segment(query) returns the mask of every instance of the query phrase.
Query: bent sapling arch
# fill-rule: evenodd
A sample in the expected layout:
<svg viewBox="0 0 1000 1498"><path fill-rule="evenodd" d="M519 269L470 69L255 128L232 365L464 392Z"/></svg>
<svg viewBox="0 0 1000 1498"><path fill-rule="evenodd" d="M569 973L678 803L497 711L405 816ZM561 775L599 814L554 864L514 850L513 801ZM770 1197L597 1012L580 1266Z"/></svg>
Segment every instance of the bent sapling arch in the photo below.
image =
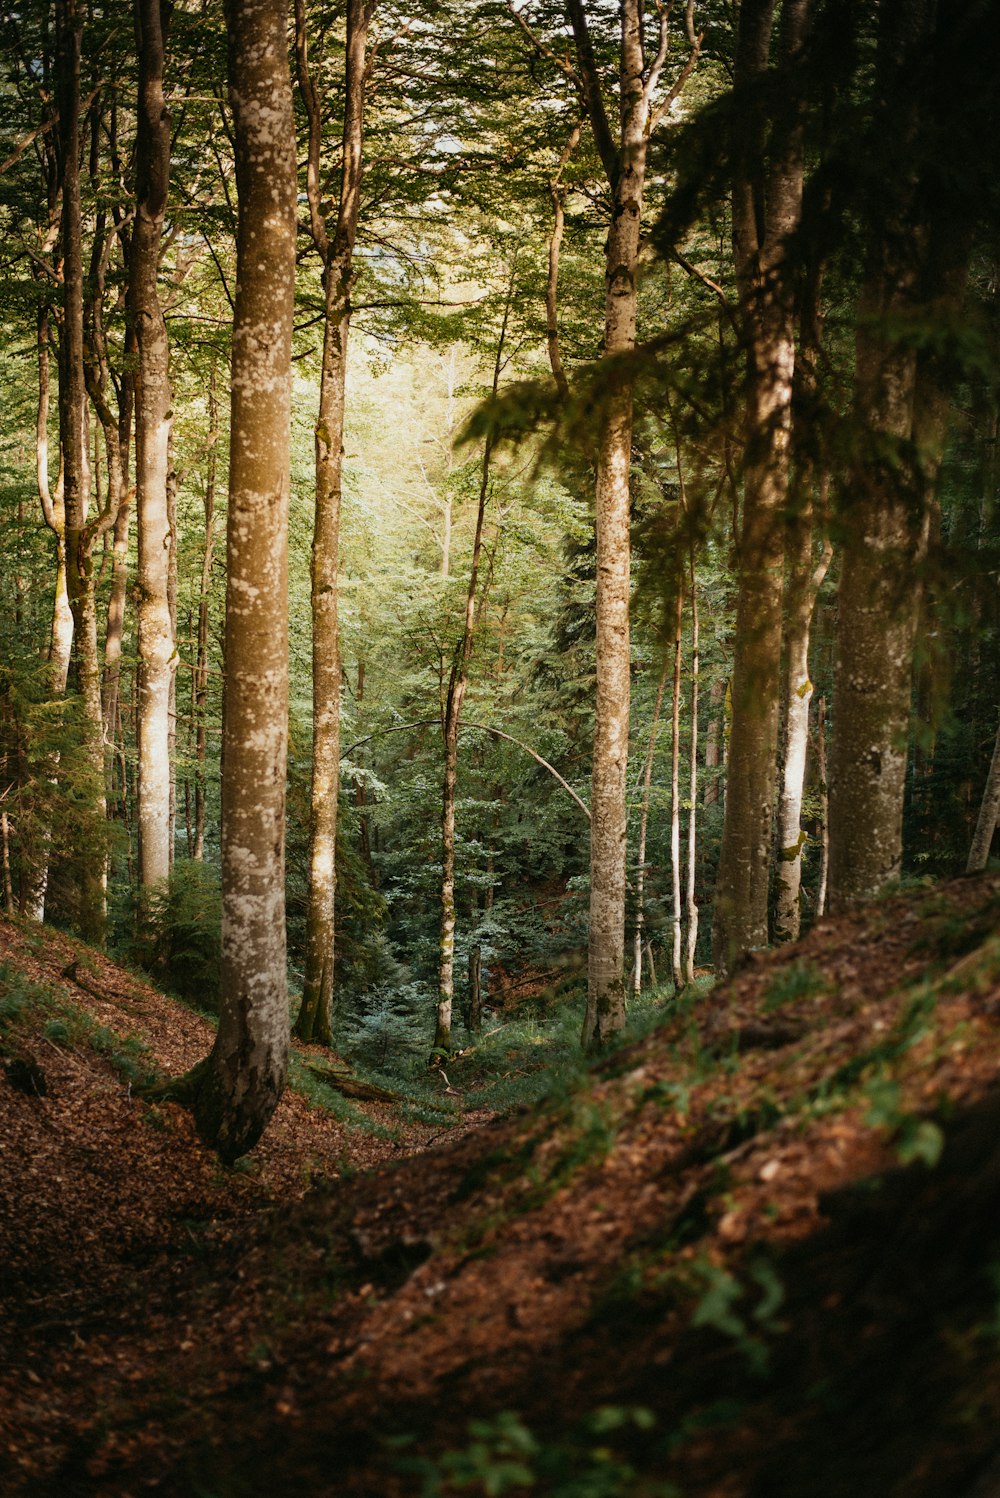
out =
<svg viewBox="0 0 1000 1498"><path fill-rule="evenodd" d="M527 754L551 774L576 803L589 823L591 811L579 795L550 763L534 750L511 734L493 727L464 720L459 725L459 730L470 729L486 733L511 743ZM422 727L438 726L439 720L435 718L419 720L378 730L355 741L344 753L345 760L360 746L372 740L389 734L407 731Z"/></svg>

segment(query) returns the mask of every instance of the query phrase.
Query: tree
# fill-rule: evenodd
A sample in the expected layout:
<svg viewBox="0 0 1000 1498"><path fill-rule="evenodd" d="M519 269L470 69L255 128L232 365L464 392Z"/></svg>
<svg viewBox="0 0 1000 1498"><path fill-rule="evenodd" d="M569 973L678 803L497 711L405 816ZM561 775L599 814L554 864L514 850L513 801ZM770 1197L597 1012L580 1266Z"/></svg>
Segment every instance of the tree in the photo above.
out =
<svg viewBox="0 0 1000 1498"><path fill-rule="evenodd" d="M311 573L313 704L313 745L308 899L303 997L295 1031L300 1040L330 1044L335 940L336 836L340 769L340 651L338 631L337 580L347 366L354 251L360 206L365 90L369 66L368 32L376 0L349 0L347 10L345 94L339 210L333 237L328 235L322 214L320 181L321 105L308 68L305 0L296 0L296 48L299 82L309 122L307 181L311 236L323 260L324 332L319 407L315 430L315 513Z"/></svg>
<svg viewBox="0 0 1000 1498"><path fill-rule="evenodd" d="M611 128L587 20L581 0L567 0L577 59L575 78L612 196L611 221L605 248L605 317L603 353L609 359L596 445L596 705L591 793L590 920L588 947L588 994L582 1036L585 1047L604 1045L625 1023L626 781L629 732L630 672L630 491L629 480L633 426L633 380L624 365L613 361L631 351L635 343L638 300L637 274L649 135L680 93L698 58L702 40L694 33L693 0L685 8L690 56L669 90L659 99L656 94L669 49L669 6L657 5L659 24L653 56L647 60L642 9L637 0L619 0L620 42L617 65L620 127L616 140Z"/></svg>
<svg viewBox="0 0 1000 1498"><path fill-rule="evenodd" d="M971 4L954 23L931 3L884 0L880 8L867 141L863 142L852 183L867 231L855 339L854 417L856 434L848 485L840 507L849 528L838 592L838 631L831 762L829 900L833 913L871 896L901 871L903 814L914 651L934 498L947 429L947 380L953 354L952 328L959 323L975 227L996 186L994 83L983 60L996 46L995 8Z"/></svg>
<svg viewBox="0 0 1000 1498"><path fill-rule="evenodd" d="M222 991L219 1027L212 1051L193 1076L195 1118L202 1137L230 1161L253 1147L278 1103L286 1079L289 1033L287 998L284 875L284 829L288 683L287 640L287 542L291 382L291 343L294 303L296 216L296 158L283 0L230 0L226 13L229 44L229 88L234 120L239 211L236 306L234 313L227 563L226 668L223 733L222 874L223 890Z"/></svg>
<svg viewBox="0 0 1000 1498"><path fill-rule="evenodd" d="M113 523L118 495L109 493L109 506L91 516L90 467L87 446L87 399L84 338L84 293L80 167L80 77L84 13L77 0L59 0L56 8L62 196L61 243L63 258L63 295L59 377L59 408L68 595L73 621L84 741L91 775L89 798L96 825L102 824L105 816L103 719L101 701L93 548L95 540ZM106 872L104 859L90 846L79 855L79 922L81 933L92 942L103 940L106 914Z"/></svg>
<svg viewBox="0 0 1000 1498"><path fill-rule="evenodd" d="M967 864L967 872L980 872L986 868L1000 809L1000 728L998 730L990 766Z"/></svg>
<svg viewBox="0 0 1000 1498"><path fill-rule="evenodd" d="M168 505L168 485L171 402L168 335L157 291L161 235L167 199L170 152L170 116L165 105L163 80L167 11L160 0L136 0L136 29L139 63L136 210L129 265L129 308L138 350L136 378L136 472L139 609L138 807L141 884L151 886L167 878L171 862L171 819L170 710L175 648L169 596L170 562L173 540Z"/></svg>
<svg viewBox="0 0 1000 1498"><path fill-rule="evenodd" d="M713 944L716 965L727 971L748 950L767 945L771 835L777 764L782 618L783 510L786 504L795 352L794 277L789 273L788 246L799 222L803 183L802 137L793 129L768 142L768 119L759 90L771 64L774 0L743 0L740 10L734 85L747 99L747 113L734 109L733 128L740 134L733 148L733 256L746 361L743 454L743 514L738 543L738 586L725 818L714 909ZM811 0L783 0L778 48L779 64L788 71L798 62L807 28Z"/></svg>

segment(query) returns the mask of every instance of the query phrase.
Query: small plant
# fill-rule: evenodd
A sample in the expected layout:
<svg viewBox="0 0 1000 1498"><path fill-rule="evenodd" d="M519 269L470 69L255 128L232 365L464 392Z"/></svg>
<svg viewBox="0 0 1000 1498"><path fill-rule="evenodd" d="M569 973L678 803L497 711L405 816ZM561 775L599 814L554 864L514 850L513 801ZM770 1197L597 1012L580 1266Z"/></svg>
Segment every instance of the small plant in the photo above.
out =
<svg viewBox="0 0 1000 1498"><path fill-rule="evenodd" d="M410 982L385 982L364 993L346 1012L338 1012L338 1041L347 1055L381 1072L407 1072L417 1057L424 1058L430 1049L427 1015L433 1011L430 996L421 985Z"/></svg>
<svg viewBox="0 0 1000 1498"><path fill-rule="evenodd" d="M492 1498L529 1489L541 1489L554 1498L677 1498L677 1487L660 1479L644 1477L622 1447L635 1445L655 1429L656 1417L642 1406L601 1406L558 1441L542 1441L515 1412L506 1411L492 1418L469 1422L467 1445L434 1457L405 1457L396 1462L397 1471L422 1478L421 1498L446 1498L460 1491ZM392 1444L406 1446L409 1437Z"/></svg>
<svg viewBox="0 0 1000 1498"><path fill-rule="evenodd" d="M865 1121L869 1126L885 1128L894 1141L901 1163L908 1164L920 1159L931 1169L937 1164L944 1147L944 1134L933 1120L924 1119L902 1109L899 1083L878 1075L866 1088L869 1106Z"/></svg>
<svg viewBox="0 0 1000 1498"><path fill-rule="evenodd" d="M692 1325L696 1327L712 1327L732 1339L744 1357L750 1370L755 1373L766 1372L769 1356L767 1346L760 1336L752 1331L745 1314L736 1308L747 1294L747 1288L729 1271L708 1261L702 1261L696 1268L705 1288L692 1315ZM772 1265L762 1258L749 1266L749 1276L762 1292L758 1302L749 1313L750 1319L762 1331L774 1333L783 1330L783 1324L774 1318L784 1299L784 1289Z"/></svg>
<svg viewBox="0 0 1000 1498"><path fill-rule="evenodd" d="M828 990L829 984L823 973L811 962L800 959L777 971L768 984L763 997L763 1009L770 1013L788 1004L819 996Z"/></svg>
<svg viewBox="0 0 1000 1498"><path fill-rule="evenodd" d="M145 893L137 915L136 934L123 953L191 1005L217 1014L221 990L221 889L217 871L197 860L179 860L164 883Z"/></svg>
<svg viewBox="0 0 1000 1498"><path fill-rule="evenodd" d="M34 1008L50 1008L54 1002L54 995L48 988L31 982L9 962L3 961L0 965L0 1034L30 1010Z"/></svg>

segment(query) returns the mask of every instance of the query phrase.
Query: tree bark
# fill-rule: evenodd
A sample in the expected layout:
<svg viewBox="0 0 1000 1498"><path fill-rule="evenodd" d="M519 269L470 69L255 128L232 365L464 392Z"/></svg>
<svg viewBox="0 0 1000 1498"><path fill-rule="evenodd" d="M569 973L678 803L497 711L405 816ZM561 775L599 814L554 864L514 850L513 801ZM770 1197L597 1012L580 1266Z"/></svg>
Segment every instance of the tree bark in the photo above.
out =
<svg viewBox="0 0 1000 1498"><path fill-rule="evenodd" d="M980 872L986 868L1000 809L1000 727L998 729L996 740L967 864L967 873Z"/></svg>
<svg viewBox="0 0 1000 1498"><path fill-rule="evenodd" d="M816 900L816 917L820 917L825 913L827 897L829 861L829 809L826 743L826 699L821 695L817 705L817 771L819 784L821 833L820 862Z"/></svg>
<svg viewBox="0 0 1000 1498"><path fill-rule="evenodd" d="M641 992L641 975L642 953L645 940L645 864L649 809L656 743L669 662L664 657L658 684L643 775L643 790L640 815L635 886L635 921L632 983L634 996L638 998Z"/></svg>
<svg viewBox="0 0 1000 1498"><path fill-rule="evenodd" d="M689 581L691 597L692 634L691 653L690 763L688 838L687 847L687 926L685 950L682 968L682 980L685 985L693 982L699 923L699 914L696 896L698 741L700 654L699 619L697 585L693 545L690 558Z"/></svg>
<svg viewBox="0 0 1000 1498"><path fill-rule="evenodd" d="M671 820L670 825L672 916L671 973L675 992L679 992L683 982L682 969L682 928L683 918L681 868L680 807L680 763L683 590L678 582L673 657L673 682L671 724Z"/></svg>
<svg viewBox="0 0 1000 1498"><path fill-rule="evenodd" d="M809 672L809 649L812 620L817 598L833 554L828 540L817 564L813 566L812 549L813 535L811 509L804 509L795 517L798 530L796 549L789 559L789 573L784 692L784 754L778 812L778 863L774 936L776 943L798 940L801 916L800 905L802 853L806 837L800 825L809 731L809 711L813 688Z"/></svg>
<svg viewBox="0 0 1000 1498"><path fill-rule="evenodd" d="M300 1040L330 1045L335 943L336 842L340 767L340 658L338 624L338 559L347 366L354 250L360 204L368 29L375 7L373 0L349 0L347 8L345 103L339 213L333 240L328 242L320 211L319 190L320 115L307 63L305 0L296 0L296 34L299 82L310 124L307 188L314 239L324 258L325 318L319 411L315 431L315 514L311 575L313 709L310 845L303 996L295 1031Z"/></svg>
<svg viewBox="0 0 1000 1498"><path fill-rule="evenodd" d="M610 366L598 432L595 519L596 543L596 699L591 791L590 887L587 1003L581 1038L585 1048L601 1048L625 1023L624 941L626 892L626 794L630 701L630 470L633 423L633 380L625 370ZM606 244L604 356L613 358L634 348L637 316L637 271L649 133L681 88L701 51L688 15L690 58L665 98L653 103L667 52L666 10L662 11L659 43L655 58L647 69L644 52L642 7L638 0L620 0L619 99L620 128L616 138L610 129L582 0L567 0L576 51L579 86L612 195L611 220Z"/></svg>
<svg viewBox="0 0 1000 1498"><path fill-rule="evenodd" d="M36 423L36 481L43 516L55 542L55 568L52 617L47 655L49 670L49 689L54 699L65 695L72 652L73 618L69 603L66 562L65 512L61 447L57 479L54 487L50 484L49 465L48 426L50 403L50 340L48 307L39 309L37 336L38 373L38 397ZM43 921L48 880L51 827L37 824L30 837L25 837L23 827L18 829L22 852L20 903L23 913L38 921ZM50 769L50 783L56 784L58 758L56 754Z"/></svg>
<svg viewBox="0 0 1000 1498"><path fill-rule="evenodd" d="M59 63L59 127L62 174L63 315L60 345L59 414L62 456L68 600L72 614L82 712L83 749L89 773L87 796L95 836L102 832L105 818L104 756L93 561L93 541L113 518L113 511L89 521L90 471L87 442L80 167L80 77L83 13L78 0L59 0L56 10ZM78 849L79 877L78 924L85 939L98 943L104 939L106 872L104 856L90 843Z"/></svg>
<svg viewBox="0 0 1000 1498"><path fill-rule="evenodd" d="M209 446L203 503L205 528L197 619L196 659L193 680L195 731L195 804L193 858L201 862L204 857L207 781L207 727L206 723L208 680L209 609L215 541L215 496L219 426L215 367L213 363L210 375L208 400L209 418Z"/></svg>
<svg viewBox="0 0 1000 1498"><path fill-rule="evenodd" d="M229 0L226 12L239 205L232 372L222 811L222 993L219 1027L213 1049L190 1082L200 1135L228 1162L252 1148L266 1126L286 1083L289 1036L285 928L284 839L288 685L287 544L291 394L291 343L294 303L296 228L296 155L283 0Z"/></svg>
<svg viewBox="0 0 1000 1498"><path fill-rule="evenodd" d="M855 412L865 439L859 444L844 501L851 543L845 546L839 593L830 796L829 908L835 914L875 894L902 869L902 831L913 656L921 602L920 570L927 550L931 498L944 445L945 409L933 354L920 350L908 332L916 314L944 319L961 305L978 202L958 195L951 201L937 178L930 194L921 178L925 130L940 130L912 85L937 43L937 8L927 0L887 0L882 7L875 81L875 128L892 131L913 157L909 170L893 174L871 221L855 348Z"/></svg>
<svg viewBox="0 0 1000 1498"><path fill-rule="evenodd" d="M168 335L157 291L160 245L168 192L171 124L165 101L163 81L167 17L160 0L134 0L139 63L136 212L130 259L129 308L138 349L136 380L136 480L138 552L138 690L139 694L138 785L139 865L141 886L150 887L167 879L171 862L171 688L174 671L174 632L168 595L172 535L168 499L169 449L172 418Z"/></svg>
<svg viewBox="0 0 1000 1498"><path fill-rule="evenodd" d="M782 511L787 493L795 348L793 287L785 258L786 243L800 219L803 177L802 148L796 132L764 172L766 125L759 111L737 143L733 203L733 254L746 350L746 413L744 429L744 506L738 549L738 589L725 818L714 909L713 946L716 967L727 972L746 951L766 945L768 936L768 887L777 763L782 625ZM752 86L767 74L771 55L774 0L742 0L736 62L736 86ZM780 45L780 62L790 63L801 45L810 0L783 0Z"/></svg>

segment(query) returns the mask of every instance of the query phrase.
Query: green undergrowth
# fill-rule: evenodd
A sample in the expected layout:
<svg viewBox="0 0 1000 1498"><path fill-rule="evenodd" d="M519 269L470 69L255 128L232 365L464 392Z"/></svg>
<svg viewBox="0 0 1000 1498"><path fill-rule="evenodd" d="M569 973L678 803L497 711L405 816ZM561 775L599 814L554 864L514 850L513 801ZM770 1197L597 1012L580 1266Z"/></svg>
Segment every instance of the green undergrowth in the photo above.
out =
<svg viewBox="0 0 1000 1498"><path fill-rule="evenodd" d="M96 1021L84 1010L53 988L31 982L8 961L0 964L0 1044L5 1050L16 1051L22 1038L26 1041L29 1033L38 1034L49 1044L59 1049L73 1051L89 1050L106 1061L126 1083L141 1089L158 1080L159 1072L148 1046L134 1036L123 1036Z"/></svg>
<svg viewBox="0 0 1000 1498"><path fill-rule="evenodd" d="M564 1098L586 1085L594 1058L587 1058L580 1050L580 1036L584 999L579 993L573 1002L564 1001L550 1014L532 1011L486 1028L480 1036L472 1037L446 1066L451 1084L463 1092L466 1109L482 1108L500 1114L537 1106L548 1098ZM596 1060L605 1074L614 1070L615 1057L628 1050L677 1012L678 1004L692 1002L694 989L678 999L670 987L648 991L630 1002L625 1030ZM696 991L703 994L707 985L700 981Z"/></svg>
<svg viewBox="0 0 1000 1498"><path fill-rule="evenodd" d="M416 1481L421 1498L449 1498L464 1491L491 1497L528 1490L543 1491L552 1498L681 1498L677 1486L641 1472L639 1464L649 1466L650 1456L667 1444L653 1413L644 1406L600 1406L556 1439L536 1433L516 1411L505 1411L489 1419L468 1422L465 1442L435 1457L406 1455L413 1438L403 1436L387 1444L398 1453L392 1463L396 1472Z"/></svg>

